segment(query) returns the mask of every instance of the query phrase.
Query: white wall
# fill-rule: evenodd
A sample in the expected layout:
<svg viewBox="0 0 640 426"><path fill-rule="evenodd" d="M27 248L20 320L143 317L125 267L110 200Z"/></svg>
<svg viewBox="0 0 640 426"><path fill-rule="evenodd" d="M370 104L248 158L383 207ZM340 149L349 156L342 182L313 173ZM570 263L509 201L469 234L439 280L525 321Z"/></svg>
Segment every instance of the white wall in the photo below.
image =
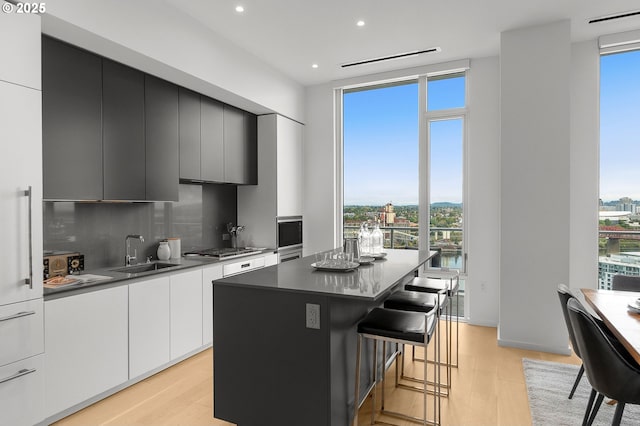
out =
<svg viewBox="0 0 640 426"><path fill-rule="evenodd" d="M467 269L468 275L465 281L465 289L469 302L467 315L470 323L479 325L498 326L499 270L499 241L500 223L499 219L500 175L500 151L499 100L500 86L498 57L472 59L468 75L469 97L467 165L468 197L467 228L466 232L468 257Z"/></svg>
<svg viewBox="0 0 640 426"><path fill-rule="evenodd" d="M303 214L304 218L303 237L305 255L334 248L336 243L335 215L335 178L336 174L334 140L334 106L333 83L308 87L306 91L306 110L308 119L304 131L303 169L304 181Z"/></svg>
<svg viewBox="0 0 640 426"><path fill-rule="evenodd" d="M163 2L144 0L128 2L115 2L111 0L58 0L47 3L47 12L43 17L43 32L102 55L255 113L275 112L304 123L304 89L298 83L222 38L195 20Z"/></svg>
<svg viewBox="0 0 640 426"><path fill-rule="evenodd" d="M570 286L575 289L584 288L597 288L598 280L598 232L599 162L599 65L600 59L597 40L586 41L572 45L571 68L571 112L570 179L571 183L570 206Z"/></svg>
<svg viewBox="0 0 640 426"><path fill-rule="evenodd" d="M599 56L595 40L570 45L563 28L550 28L526 29L511 41L513 50L524 51L536 47L541 58L530 68L509 77L500 75L500 57L472 58L469 72L468 161L469 184L468 243L469 254L467 286L470 323L482 325L497 325L501 320L500 334L501 344L534 348L562 353L567 353L568 341L556 294L558 282L570 283L572 288L597 287L597 228L599 112L598 76ZM333 90L338 84L330 83L306 88L307 124L305 128L305 242L309 253L332 247L334 226L334 196L332 184L335 170L334 143L334 109ZM506 129L501 124L500 93L525 97L502 116ZM500 139L502 130L509 136L501 146ZM506 212L508 217L503 227L500 214ZM501 191L502 184L514 187L509 191ZM562 98L551 105L550 98ZM541 122L540 116L553 115ZM380 76L369 76L371 82Z"/></svg>
<svg viewBox="0 0 640 426"><path fill-rule="evenodd" d="M501 119L500 269L499 344L553 352L567 352L567 333L558 304L556 289L559 282L569 282L570 114L571 51L570 36L570 21L566 20L545 25L503 32L501 36L500 67Z"/></svg>

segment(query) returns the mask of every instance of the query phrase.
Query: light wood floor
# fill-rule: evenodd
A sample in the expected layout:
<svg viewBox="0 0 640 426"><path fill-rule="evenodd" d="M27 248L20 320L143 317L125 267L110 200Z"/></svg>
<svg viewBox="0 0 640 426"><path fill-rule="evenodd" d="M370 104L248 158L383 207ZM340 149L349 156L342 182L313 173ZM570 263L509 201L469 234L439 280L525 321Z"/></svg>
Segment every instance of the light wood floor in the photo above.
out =
<svg viewBox="0 0 640 426"><path fill-rule="evenodd" d="M521 358L539 359L580 365L580 360L575 356L566 356L501 347L497 345L496 329L469 325L460 323L460 351L459 368L452 370L452 390L449 398L442 398L443 425L495 425L514 426L531 424ZM212 350L209 349L89 407L55 423L59 426L128 425L170 426L231 425L212 417L213 403ZM420 394L400 389L393 389L393 367L387 375L387 408L394 409L394 403L401 410L418 415L422 413L422 400ZM360 410L359 425L370 424L370 403L366 402Z"/></svg>

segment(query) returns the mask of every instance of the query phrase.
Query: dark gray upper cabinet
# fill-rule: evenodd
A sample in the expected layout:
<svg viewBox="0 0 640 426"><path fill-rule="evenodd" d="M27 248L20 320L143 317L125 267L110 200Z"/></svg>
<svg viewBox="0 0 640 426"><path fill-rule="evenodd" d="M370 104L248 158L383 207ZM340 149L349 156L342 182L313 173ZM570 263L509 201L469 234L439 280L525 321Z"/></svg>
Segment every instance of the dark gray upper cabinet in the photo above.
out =
<svg viewBox="0 0 640 426"><path fill-rule="evenodd" d="M257 115L245 111L245 136L247 149L246 154L246 164L248 169L246 172L246 184L256 185L258 184L257 169Z"/></svg>
<svg viewBox="0 0 640 426"><path fill-rule="evenodd" d="M104 58L103 63L103 130L104 200L145 200L145 139L144 116L145 98L144 73Z"/></svg>
<svg viewBox="0 0 640 426"><path fill-rule="evenodd" d="M178 201L179 177L179 145L178 86L149 75L145 75L145 128L146 150L146 200Z"/></svg>
<svg viewBox="0 0 640 426"><path fill-rule="evenodd" d="M178 201L179 180L241 184L257 184L257 125L256 116L168 82L43 35L42 43L43 133L43 193L46 200L119 200Z"/></svg>
<svg viewBox="0 0 640 426"><path fill-rule="evenodd" d="M95 55L48 37L42 37L42 90L43 104L42 108L43 154L43 195L45 199L98 200L103 198L102 130L102 87L101 58Z"/></svg>
<svg viewBox="0 0 640 426"><path fill-rule="evenodd" d="M229 183L244 184L250 184L255 183L256 175L255 165L256 163L256 146L255 142L256 138L249 134L251 132L255 133L256 126L255 119L251 119L251 115L231 106L224 105L224 167L225 173L224 180Z"/></svg>
<svg viewBox="0 0 640 426"><path fill-rule="evenodd" d="M180 162L179 173L180 179L197 180L201 180L201 111L200 94L183 88L179 88L179 144Z"/></svg>
<svg viewBox="0 0 640 426"><path fill-rule="evenodd" d="M201 179L205 181L218 182L227 182L225 179L224 144L223 124L223 104L207 97L201 96Z"/></svg>

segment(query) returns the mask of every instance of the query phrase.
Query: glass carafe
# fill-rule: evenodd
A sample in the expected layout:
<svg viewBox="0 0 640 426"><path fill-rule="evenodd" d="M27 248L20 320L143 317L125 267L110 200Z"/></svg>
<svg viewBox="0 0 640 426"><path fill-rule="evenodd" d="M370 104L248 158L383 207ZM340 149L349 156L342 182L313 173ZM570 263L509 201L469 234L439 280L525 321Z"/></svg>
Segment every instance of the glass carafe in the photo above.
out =
<svg viewBox="0 0 640 426"><path fill-rule="evenodd" d="M366 222L363 222L360 228L358 235L359 244L360 248L360 256L368 256L371 252L371 233Z"/></svg>
<svg viewBox="0 0 640 426"><path fill-rule="evenodd" d="M371 254L375 256L380 255L383 250L383 243L384 237L382 232L380 229L379 222L376 222L373 230L371 233Z"/></svg>

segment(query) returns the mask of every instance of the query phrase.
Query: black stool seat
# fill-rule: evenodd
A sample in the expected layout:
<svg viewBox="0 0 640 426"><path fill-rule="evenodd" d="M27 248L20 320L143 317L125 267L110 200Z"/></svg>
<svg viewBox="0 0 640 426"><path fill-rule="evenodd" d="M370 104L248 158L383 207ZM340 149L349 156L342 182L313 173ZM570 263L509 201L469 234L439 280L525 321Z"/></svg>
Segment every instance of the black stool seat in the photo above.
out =
<svg viewBox="0 0 640 426"><path fill-rule="evenodd" d="M459 289L458 280L455 280L451 289L451 283L444 279L417 277L412 280L412 282L405 285L405 290L430 293L437 293L442 291L446 291L448 296L450 297L457 293Z"/></svg>
<svg viewBox="0 0 640 426"><path fill-rule="evenodd" d="M427 326L425 328L425 316L423 313L395 310L380 308L374 308L358 325L358 333L367 335L366 334L417 343L425 343L425 331L427 332L427 342L434 331L435 324L434 316L430 316Z"/></svg>
<svg viewBox="0 0 640 426"><path fill-rule="evenodd" d="M449 301L444 295L439 296L434 293L429 293L401 290L392 294L385 300L384 305L385 308L406 311L411 311L427 313L434 309L437 305L441 311Z"/></svg>

